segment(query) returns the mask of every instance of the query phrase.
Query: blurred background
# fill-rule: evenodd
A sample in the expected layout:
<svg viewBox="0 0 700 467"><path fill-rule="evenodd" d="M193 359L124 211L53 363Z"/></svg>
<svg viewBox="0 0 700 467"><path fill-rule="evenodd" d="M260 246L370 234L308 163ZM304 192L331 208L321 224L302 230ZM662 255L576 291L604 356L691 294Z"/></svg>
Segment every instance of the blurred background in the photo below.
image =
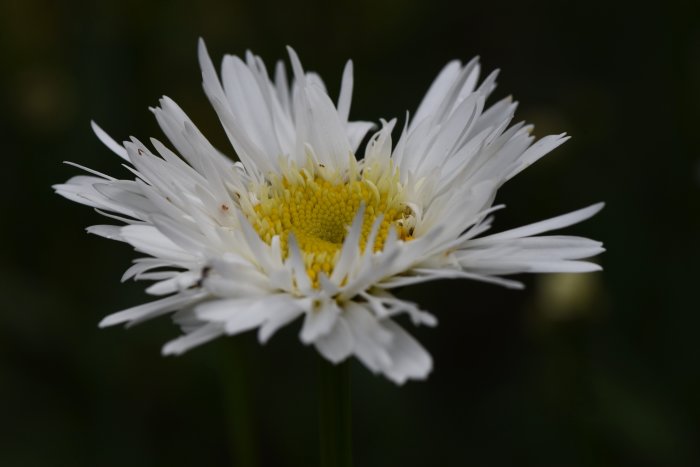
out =
<svg viewBox="0 0 700 467"><path fill-rule="evenodd" d="M102 316L147 300L142 284L118 282L135 255L128 246L85 234L84 227L104 222L97 213L54 195L50 187L80 172L62 163L65 159L125 178L119 159L99 143L88 125L92 118L117 139L163 137L148 109L164 93L177 101L218 148L233 153L201 89L196 54L197 37L204 37L214 59L251 49L271 64L292 44L308 69L320 72L335 98L346 59L355 61L354 119L390 118L415 109L431 81L447 61L481 55L484 70L502 69L493 101L512 93L521 104L516 118L534 123L536 136L566 131L574 138L503 187L498 200L508 206L497 215L496 230L522 225L605 200L608 205L600 215L567 231L604 241L608 251L598 258L605 272L581 276L547 275L522 277L528 288L520 292L468 281L429 283L401 293L439 316L438 328L410 329L434 356L435 370L428 380L399 387L353 363L354 444L356 466L700 466L700 315L697 304L700 219L700 9L697 2L663 2L651 8L597 0L582 2L457 2L412 0L270 3L260 0L186 2L0 0L0 131L3 155L0 244L0 466L308 466L317 464L316 353L298 343L296 326L288 327L262 348L251 334L217 341L177 358L161 358L160 346L179 332L166 317L128 330L96 328Z"/></svg>

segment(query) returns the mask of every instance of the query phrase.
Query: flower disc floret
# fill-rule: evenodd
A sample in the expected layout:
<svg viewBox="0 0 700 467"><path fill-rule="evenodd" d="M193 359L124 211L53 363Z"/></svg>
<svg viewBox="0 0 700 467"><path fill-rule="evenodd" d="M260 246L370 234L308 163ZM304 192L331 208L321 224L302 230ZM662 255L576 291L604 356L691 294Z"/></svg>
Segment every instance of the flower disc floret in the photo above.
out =
<svg viewBox="0 0 700 467"><path fill-rule="evenodd" d="M254 188L258 202L247 217L262 239L269 245L275 236L279 236L283 257L288 255L290 234L294 236L302 253L307 272L313 283L318 288L319 273L331 274L340 254L347 233L361 206L365 207L359 241L360 251L364 251L370 241L374 252L381 251L391 230L403 241L411 241L414 221L412 213L402 199L402 190L397 170L383 170L377 165L360 168L353 163L353 169L346 174L330 173L319 166L311 166L300 170L292 167L280 176L273 176L269 182Z"/></svg>

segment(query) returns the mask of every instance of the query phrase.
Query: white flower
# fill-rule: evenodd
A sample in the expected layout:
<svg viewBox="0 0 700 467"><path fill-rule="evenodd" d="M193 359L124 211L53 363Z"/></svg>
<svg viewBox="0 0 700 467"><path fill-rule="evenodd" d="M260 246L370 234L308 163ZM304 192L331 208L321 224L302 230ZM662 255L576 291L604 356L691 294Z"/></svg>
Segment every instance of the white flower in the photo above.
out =
<svg viewBox="0 0 700 467"><path fill-rule="evenodd" d="M88 228L88 232L128 243L144 255L122 277L155 281L146 291L163 298L107 316L99 325L133 324L172 312L185 334L163 346L163 354L178 354L218 337L257 328L260 342L266 342L277 330L303 315L300 338L335 364L353 355L371 370L399 383L427 377L433 362L424 348L392 319L405 312L415 324L436 325L435 317L391 293L397 287L443 278L468 278L520 289L520 283L501 276L525 272L585 272L599 270L599 266L579 260L603 252L599 242L573 236L537 236L588 219L602 208L601 204L513 230L487 235L498 187L567 139L563 134L535 140L523 122L509 126L517 104L506 98L486 108L485 101L495 86L495 72L478 85L480 67L476 58L464 66L455 60L442 70L394 146L391 137L396 121L385 121L369 141L360 160L355 153L372 124L348 121L353 83L351 61L346 65L337 105L331 101L319 76L304 72L294 51L289 50L294 79L289 87L283 64L278 62L272 82L261 59L249 53L244 58L225 56L220 80L201 41L199 52L204 88L241 162L234 162L214 148L173 101L164 97L152 112L177 153L153 138L155 153L135 138L120 145L93 123L97 137L126 162L135 179L118 179L86 169L91 175L77 176L54 188L64 197L96 208L103 214L127 225L99 225Z"/></svg>

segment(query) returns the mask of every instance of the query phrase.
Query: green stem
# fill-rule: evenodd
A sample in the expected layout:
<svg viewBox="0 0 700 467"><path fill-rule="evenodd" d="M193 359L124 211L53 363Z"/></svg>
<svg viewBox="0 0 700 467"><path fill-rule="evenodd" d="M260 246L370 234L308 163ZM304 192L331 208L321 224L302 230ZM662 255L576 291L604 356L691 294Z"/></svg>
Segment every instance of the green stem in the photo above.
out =
<svg viewBox="0 0 700 467"><path fill-rule="evenodd" d="M350 365L348 361L335 365L327 361L323 357L319 357L320 361L319 384L320 416L320 467L352 467L351 426L350 378Z"/></svg>
<svg viewBox="0 0 700 467"><path fill-rule="evenodd" d="M256 447L255 433L251 407L252 403L249 378L250 373L243 343L235 339L230 339L228 352L222 352L221 362L226 414L227 418L230 440L229 446L232 464L237 467L255 467L259 465Z"/></svg>

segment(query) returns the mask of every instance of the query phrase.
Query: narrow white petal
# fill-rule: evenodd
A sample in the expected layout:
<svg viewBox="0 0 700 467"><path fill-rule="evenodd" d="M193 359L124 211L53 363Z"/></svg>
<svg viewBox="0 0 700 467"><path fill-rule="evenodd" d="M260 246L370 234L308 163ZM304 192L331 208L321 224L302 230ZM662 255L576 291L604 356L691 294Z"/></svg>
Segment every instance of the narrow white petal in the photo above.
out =
<svg viewBox="0 0 700 467"><path fill-rule="evenodd" d="M300 306L299 308L289 306L287 307L278 309L276 313L270 315L265 323L259 328L258 337L259 342L263 344L267 342L278 330L298 318L303 312Z"/></svg>
<svg viewBox="0 0 700 467"><path fill-rule="evenodd" d="M64 161L65 164L76 167L89 173L93 175L103 179L113 181L117 179L115 178L107 175L95 170L70 161Z"/></svg>
<svg viewBox="0 0 700 467"><path fill-rule="evenodd" d="M396 276L379 284L381 287L387 289L397 288L440 279L450 279L459 278L475 280L483 282L491 283L513 289L522 289L525 287L520 282L468 271L463 271L451 269L437 270L432 271L419 269L414 271L419 275L400 276Z"/></svg>
<svg viewBox="0 0 700 467"><path fill-rule="evenodd" d="M352 151L357 152L358 148L369 131L377 126L372 122L364 121L352 121L354 122L349 122L346 126L347 137Z"/></svg>
<svg viewBox="0 0 700 467"><path fill-rule="evenodd" d="M152 295L164 295L173 293L183 291L195 285L201 279L201 273L198 271L186 271L167 279L156 283L150 286L146 290L146 292Z"/></svg>
<svg viewBox="0 0 700 467"><path fill-rule="evenodd" d="M300 334L300 338L304 343L308 344L329 333L334 326L337 319L340 313L340 309L334 300L326 300L321 302L318 306L307 312L302 329Z"/></svg>
<svg viewBox="0 0 700 467"><path fill-rule="evenodd" d="M123 146L119 144L113 139L101 128L93 121L91 121L91 127L93 131L100 141L112 151L116 154L123 159L128 161L127 151Z"/></svg>
<svg viewBox="0 0 700 467"><path fill-rule="evenodd" d="M437 321L436 317L429 313L422 310L414 303L399 299L390 294L387 290L376 288L370 293L366 292L362 292L358 295L365 299L371 309L379 319L389 318L397 315L405 313L409 315L414 325L425 325L433 327L437 325Z"/></svg>
<svg viewBox="0 0 700 467"><path fill-rule="evenodd" d="M542 157L550 152L571 138L563 134L560 135L553 135L542 138L524 152L517 162L514 168L506 175L506 179L510 179L531 165Z"/></svg>
<svg viewBox="0 0 700 467"><path fill-rule="evenodd" d="M110 239L122 240L120 233L122 226L104 225L95 225L87 228L86 231L89 233L101 236Z"/></svg>
<svg viewBox="0 0 700 467"><path fill-rule="evenodd" d="M582 209L549 219L542 221L477 239L472 240L472 244L478 244L484 241L511 239L530 236L549 231L566 227L583 221L595 215L604 207L604 203L601 202Z"/></svg>
<svg viewBox="0 0 700 467"><path fill-rule="evenodd" d="M201 345L223 335L224 331L221 325L217 323L208 323L176 339L169 342L163 347L162 352L163 355L179 355L194 347Z"/></svg>
<svg viewBox="0 0 700 467"><path fill-rule="evenodd" d="M207 295L201 292L196 292L192 293L185 293L179 294L130 308L110 315L106 317L99 323L99 327L105 327L123 323L141 321L165 314L192 303L193 303Z"/></svg>
<svg viewBox="0 0 700 467"><path fill-rule="evenodd" d="M357 211L350 229L343 243L340 257L331 275L330 280L337 284L340 284L350 269L352 263L359 255L359 240L363 223L365 208L364 202Z"/></svg>
<svg viewBox="0 0 700 467"><path fill-rule="evenodd" d="M137 277L144 272L149 270L173 265L170 261L157 258L152 258L141 258L134 260L134 264L125 271L120 282L124 282L135 277Z"/></svg>
<svg viewBox="0 0 700 467"><path fill-rule="evenodd" d="M340 95L339 95L337 107L339 116L342 121L347 122L349 115L353 89L353 64L351 60L349 60L344 68L342 77Z"/></svg>
<svg viewBox="0 0 700 467"><path fill-rule="evenodd" d="M306 271L306 268L303 261L301 252L294 234L290 234L288 240L289 255L288 262L292 270L297 288L304 294L309 294L312 289L311 281Z"/></svg>
<svg viewBox="0 0 700 467"><path fill-rule="evenodd" d="M230 335L236 334L262 326L269 325L261 329L259 336L263 342L271 336L276 329L292 320L300 314L306 304L306 300L297 300L286 294L275 294L261 297L232 299L211 301L198 305L195 310L195 315L201 320L218 322L223 323L225 332Z"/></svg>
<svg viewBox="0 0 700 467"><path fill-rule="evenodd" d="M383 328L375 317L363 306L354 302L349 302L345 309L344 317L352 334L354 345L353 352L356 356L367 368L376 373L392 365L391 357L387 349L391 342L392 338L392 334Z"/></svg>
<svg viewBox="0 0 700 467"><path fill-rule="evenodd" d="M263 242L257 232L253 228L245 217L240 212L236 212L239 222L249 248L250 248L255 263L259 264L267 271L271 271L273 268L268 252L269 246Z"/></svg>
<svg viewBox="0 0 700 467"><path fill-rule="evenodd" d="M426 378L432 369L432 358L424 348L409 334L402 328L391 320L384 320L381 325L392 334L392 339L388 351L391 358L391 365L383 369L384 374L391 380L400 385L410 379L422 380Z"/></svg>
<svg viewBox="0 0 700 467"><path fill-rule="evenodd" d="M121 237L139 251L149 254L153 256L176 261L192 261L196 260L196 256L189 252L184 250L173 242L154 227L155 226L142 225L128 225L121 228Z"/></svg>
<svg viewBox="0 0 700 467"><path fill-rule="evenodd" d="M326 359L335 364L339 363L347 358L352 354L354 346L354 340L351 332L347 324L341 316L335 323L331 331L327 334L315 340L314 344L316 348Z"/></svg>
<svg viewBox="0 0 700 467"><path fill-rule="evenodd" d="M412 126L420 122L436 109L443 99L449 88L457 77L461 68L461 63L455 60L448 63L440 72L430 87L415 113L414 117L412 121Z"/></svg>
<svg viewBox="0 0 700 467"><path fill-rule="evenodd" d="M306 76L302 67L301 62L297 54L293 48L289 46L286 47L290 60L290 61L296 82L297 85L302 86L306 86Z"/></svg>

